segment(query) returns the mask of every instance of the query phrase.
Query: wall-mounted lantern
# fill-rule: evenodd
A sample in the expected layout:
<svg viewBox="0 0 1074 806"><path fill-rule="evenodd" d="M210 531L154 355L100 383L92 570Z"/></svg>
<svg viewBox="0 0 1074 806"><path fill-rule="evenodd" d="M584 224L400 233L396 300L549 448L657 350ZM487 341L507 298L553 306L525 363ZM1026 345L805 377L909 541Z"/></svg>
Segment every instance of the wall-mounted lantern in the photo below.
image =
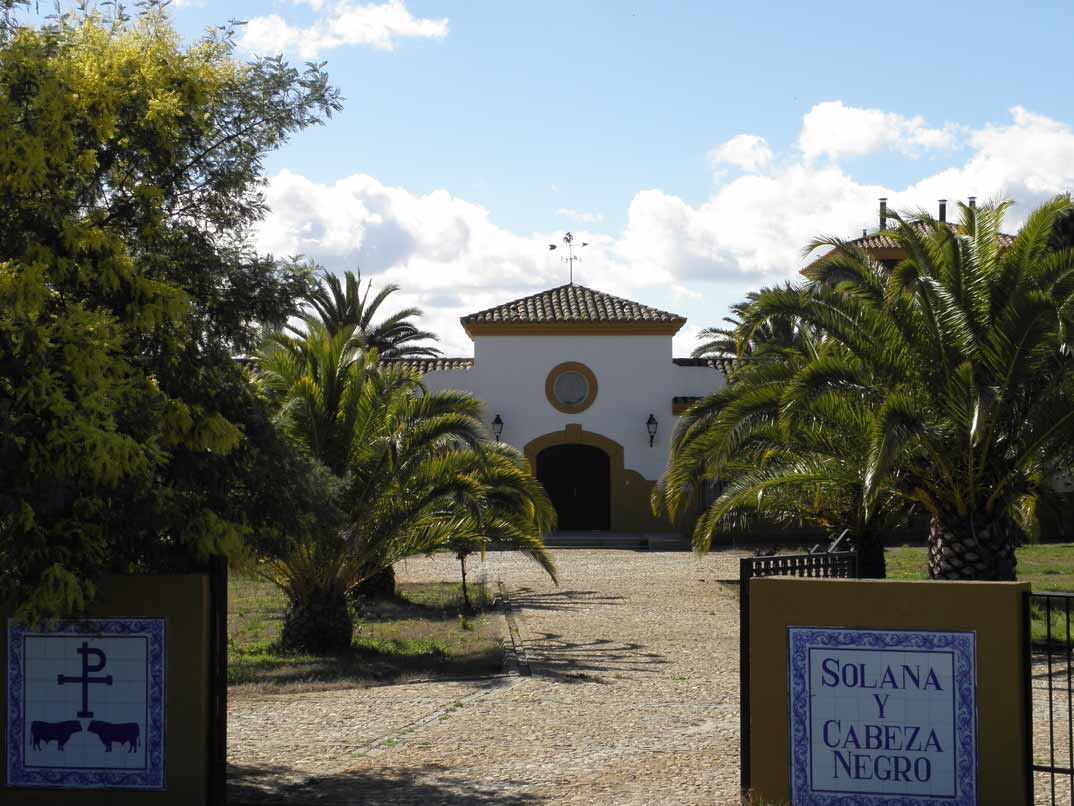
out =
<svg viewBox="0 0 1074 806"><path fill-rule="evenodd" d="M493 434L497 442L499 442L502 434L504 423L499 413L496 415L491 424Z"/></svg>
<svg viewBox="0 0 1074 806"><path fill-rule="evenodd" d="M653 414L651 412L646 422L646 427L649 435L650 447L653 447L658 427L658 422Z"/></svg>

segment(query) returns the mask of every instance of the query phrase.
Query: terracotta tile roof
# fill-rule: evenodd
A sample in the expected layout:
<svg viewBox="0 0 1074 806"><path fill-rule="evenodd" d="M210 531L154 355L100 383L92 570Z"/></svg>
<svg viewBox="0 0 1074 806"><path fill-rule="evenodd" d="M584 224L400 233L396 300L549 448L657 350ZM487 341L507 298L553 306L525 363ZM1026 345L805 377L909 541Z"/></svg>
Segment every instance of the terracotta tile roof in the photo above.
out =
<svg viewBox="0 0 1074 806"><path fill-rule="evenodd" d="M678 366L691 367L707 367L715 369L722 372L726 378L734 368L736 361L734 358L691 358L673 358L673 362Z"/></svg>
<svg viewBox="0 0 1074 806"><path fill-rule="evenodd" d="M881 232L877 232L852 240L850 244L866 249L898 249L902 247L897 240L889 234ZM1007 249L1013 243L1015 236L1007 233L999 233L1000 248ZM911 226L920 231L924 231L927 225L923 222L912 222ZM945 224L952 233L957 234L958 226L950 221Z"/></svg>
<svg viewBox="0 0 1074 806"><path fill-rule="evenodd" d="M888 233L879 231L874 233L864 235L847 243L868 251L895 250L899 253L903 253L903 248L897 240ZM999 233L1000 248L1004 250L1010 247L1016 236L1008 233ZM802 274L832 253L828 252L818 256L801 270ZM925 222L917 221L910 224L921 232L928 226ZM950 222L945 222L947 226L953 233L957 233L958 225Z"/></svg>
<svg viewBox="0 0 1074 806"><path fill-rule="evenodd" d="M601 323L682 325L687 321L684 317L582 286L569 284L544 291L462 317L460 321L464 325L497 325L550 323L577 324Z"/></svg>
<svg viewBox="0 0 1074 806"><path fill-rule="evenodd" d="M451 370L465 370L474 367L474 359L467 357L444 357L426 358L392 358L380 360L380 365L384 367L399 367L423 374L434 371Z"/></svg>

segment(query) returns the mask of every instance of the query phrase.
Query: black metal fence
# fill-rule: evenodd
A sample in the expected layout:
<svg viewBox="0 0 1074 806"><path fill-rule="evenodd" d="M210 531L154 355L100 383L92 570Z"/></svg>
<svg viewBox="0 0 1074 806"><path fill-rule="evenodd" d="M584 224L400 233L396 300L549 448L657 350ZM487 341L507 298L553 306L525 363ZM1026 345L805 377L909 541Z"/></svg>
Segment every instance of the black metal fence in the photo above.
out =
<svg viewBox="0 0 1074 806"><path fill-rule="evenodd" d="M855 551L837 551L790 555L777 555L742 558L740 563L740 771L742 792L748 791L751 785L750 776L750 734L749 587L750 580L756 577L789 576L816 578L858 578L858 559Z"/></svg>
<svg viewBox="0 0 1074 806"><path fill-rule="evenodd" d="M1072 666L1072 609L1074 605L1074 594L1066 593L1028 593L1025 653L1030 682L1027 688L1027 752L1032 772L1030 801L1039 804L1071 804L1074 799L1074 670Z"/></svg>

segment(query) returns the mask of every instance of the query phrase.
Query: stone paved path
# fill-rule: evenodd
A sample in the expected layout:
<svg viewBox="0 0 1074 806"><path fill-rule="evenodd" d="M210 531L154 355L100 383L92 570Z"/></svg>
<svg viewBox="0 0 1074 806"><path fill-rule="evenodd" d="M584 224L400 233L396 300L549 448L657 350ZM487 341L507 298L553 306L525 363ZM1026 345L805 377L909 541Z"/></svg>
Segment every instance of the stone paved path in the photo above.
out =
<svg viewBox="0 0 1074 806"><path fill-rule="evenodd" d="M229 708L230 801L241 803L402 804L616 804L734 804L738 772L737 598L715 580L737 576L736 556L716 553L700 560L689 553L561 550L554 553L562 575L557 589L532 562L514 555L490 554L479 572L507 585L532 675L449 682L419 682L373 688L238 700ZM447 556L409 562L396 568L402 579L454 579L454 560Z"/></svg>

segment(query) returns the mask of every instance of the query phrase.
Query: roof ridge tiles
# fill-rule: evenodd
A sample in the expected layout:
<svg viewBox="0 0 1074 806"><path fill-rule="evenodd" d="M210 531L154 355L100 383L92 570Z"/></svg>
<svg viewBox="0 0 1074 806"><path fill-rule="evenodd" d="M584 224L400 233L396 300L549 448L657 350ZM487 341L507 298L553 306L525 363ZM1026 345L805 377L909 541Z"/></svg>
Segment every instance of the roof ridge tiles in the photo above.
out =
<svg viewBox="0 0 1074 806"><path fill-rule="evenodd" d="M685 323L685 317L577 284L565 284L506 302L462 317L460 321L464 325L499 325L553 323L601 323L628 324L632 323L678 325Z"/></svg>

